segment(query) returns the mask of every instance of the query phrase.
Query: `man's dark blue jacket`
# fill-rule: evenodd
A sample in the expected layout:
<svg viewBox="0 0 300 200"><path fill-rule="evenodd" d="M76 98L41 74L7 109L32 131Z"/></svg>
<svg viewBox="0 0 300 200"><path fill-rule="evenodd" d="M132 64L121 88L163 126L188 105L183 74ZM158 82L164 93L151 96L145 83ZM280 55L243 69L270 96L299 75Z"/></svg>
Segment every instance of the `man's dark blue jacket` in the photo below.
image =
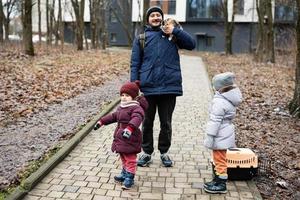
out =
<svg viewBox="0 0 300 200"><path fill-rule="evenodd" d="M172 33L176 38L176 42L170 41L168 37L160 30L155 30L150 27L145 27L145 42L144 49L141 48L140 41L138 37L134 39L131 60L131 81L140 80L140 87L145 96L154 95L173 94L178 96L182 96L182 79L178 49L184 49L191 50L195 48L195 40L187 33L181 29L175 27Z"/></svg>

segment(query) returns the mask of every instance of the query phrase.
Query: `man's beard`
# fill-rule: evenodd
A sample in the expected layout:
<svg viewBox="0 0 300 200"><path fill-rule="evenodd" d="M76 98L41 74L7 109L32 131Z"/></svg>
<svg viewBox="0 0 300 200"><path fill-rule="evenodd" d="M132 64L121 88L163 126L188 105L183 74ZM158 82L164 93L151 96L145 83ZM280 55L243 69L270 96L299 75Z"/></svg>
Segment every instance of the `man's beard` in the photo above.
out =
<svg viewBox="0 0 300 200"><path fill-rule="evenodd" d="M157 20L153 22L159 22L159 24L154 26L151 26L153 30L160 30L161 24L161 20Z"/></svg>

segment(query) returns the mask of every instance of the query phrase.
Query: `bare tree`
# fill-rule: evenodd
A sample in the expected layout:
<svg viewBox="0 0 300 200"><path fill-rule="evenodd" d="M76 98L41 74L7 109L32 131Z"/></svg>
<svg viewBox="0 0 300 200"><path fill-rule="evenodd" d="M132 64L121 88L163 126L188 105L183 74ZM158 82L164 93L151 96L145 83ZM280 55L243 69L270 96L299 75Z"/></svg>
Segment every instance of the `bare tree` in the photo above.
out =
<svg viewBox="0 0 300 200"><path fill-rule="evenodd" d="M16 2L16 0L7 0L7 1L3 6L6 10L6 17L4 13L4 20L5 36L5 40L9 40L9 31L10 17L12 13L14 10Z"/></svg>
<svg viewBox="0 0 300 200"><path fill-rule="evenodd" d="M297 10L298 16L296 28L297 49L296 60L295 84L294 95L292 100L289 105L289 110L292 115L298 118L300 118L300 13L300 0L297 0Z"/></svg>
<svg viewBox="0 0 300 200"><path fill-rule="evenodd" d="M114 2L116 3L111 5L116 5L116 7L111 6L110 9L113 13L118 21L121 25L127 36L128 41L128 45L131 46L133 41L130 27L132 27L131 24L131 20L129 20L129 16L131 16L131 12L132 8L131 0L124 0L121 2L117 0Z"/></svg>
<svg viewBox="0 0 300 200"><path fill-rule="evenodd" d="M99 21L97 17L97 14L100 13L100 0L89 0L90 5L89 10L90 8L90 17L91 35L91 44L93 49L99 48L98 47L97 42L99 35L99 30L98 32L99 26Z"/></svg>
<svg viewBox="0 0 300 200"><path fill-rule="evenodd" d="M50 44L52 44L52 35L50 25L50 11L49 0L46 0L46 22L47 26L46 24L47 28L47 42L48 46Z"/></svg>
<svg viewBox="0 0 300 200"><path fill-rule="evenodd" d="M0 0L0 43L3 43L3 22L4 18L3 7L2 0Z"/></svg>
<svg viewBox="0 0 300 200"><path fill-rule="evenodd" d="M58 0L58 23L59 35L61 43L61 48L63 51L64 43L64 24L62 18L62 4L61 0Z"/></svg>
<svg viewBox="0 0 300 200"><path fill-rule="evenodd" d="M39 42L41 45L41 38L42 34L41 27L41 2L40 1L42 0L37 0L37 4L38 8L37 6L38 12L38 28Z"/></svg>
<svg viewBox="0 0 300 200"><path fill-rule="evenodd" d="M24 0L23 19L23 39L25 54L32 56L34 56L34 49L32 39L32 1L30 0Z"/></svg>
<svg viewBox="0 0 300 200"><path fill-rule="evenodd" d="M109 0L100 0L100 11L98 16L99 24L99 34L101 42L101 47L102 49L106 49L106 48L108 41L107 25L106 20L106 12L109 8L111 4L111 1Z"/></svg>
<svg viewBox="0 0 300 200"><path fill-rule="evenodd" d="M225 50L226 54L231 54L233 53L232 48L232 41L234 29L234 19L236 7L236 0L233 0L233 6L231 18L230 22L228 19L229 17L228 10L228 0L224 0L221 5L222 5L222 8L224 16L225 34Z"/></svg>
<svg viewBox="0 0 300 200"><path fill-rule="evenodd" d="M146 25L147 23L146 15L146 11L149 9L150 5L150 0L143 0L144 7L143 8L143 24Z"/></svg>
<svg viewBox="0 0 300 200"><path fill-rule="evenodd" d="M262 1L256 0L256 5L258 17L258 39L256 51L255 55L255 59L260 62L270 62L275 63L274 40L273 18L272 13L272 0L266 0Z"/></svg>
<svg viewBox="0 0 300 200"><path fill-rule="evenodd" d="M76 0L71 0L71 1L74 11L76 19L76 30L77 48L79 50L83 50L83 43L84 25L84 10L85 0L80 0L82 1Z"/></svg>

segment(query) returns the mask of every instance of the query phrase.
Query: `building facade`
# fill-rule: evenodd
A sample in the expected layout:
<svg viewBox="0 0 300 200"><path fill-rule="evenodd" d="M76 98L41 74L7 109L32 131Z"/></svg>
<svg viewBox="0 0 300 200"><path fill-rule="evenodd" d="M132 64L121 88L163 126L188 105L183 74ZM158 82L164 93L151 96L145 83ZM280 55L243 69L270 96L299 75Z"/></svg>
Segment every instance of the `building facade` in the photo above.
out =
<svg viewBox="0 0 300 200"><path fill-rule="evenodd" d="M224 51L225 43L224 22L224 18L222 10L221 0L150 0L150 6L156 5L161 7L165 14L165 18L173 18L179 21L183 28L193 36L197 42L196 47L196 51L209 51L220 52ZM141 21L143 14L143 0L109 0L110 6L107 7L105 16L107 31L108 45L113 46L130 46L130 42L128 38L128 32L130 32L132 38L140 33ZM258 18L256 10L256 0L236 0L234 21L235 27L233 37L233 53L239 53L248 52L256 48L256 34ZM287 39L292 39L293 31L296 20L296 9L294 0L288 0L292 3L276 3L279 1L273 1L273 10L275 33L276 45L281 46L288 43ZM71 42L75 40L74 27L75 17L70 0L62 0L63 8L62 13L65 24L65 42ZM86 31L88 38L90 37L89 30L90 25L89 6L89 1L86 0L84 21L86 25ZM46 31L45 0L41 0L42 20L42 32ZM33 5L33 31L37 32L38 28L37 5ZM233 11L233 0L228 0L228 10L229 22ZM54 10L55 16L57 16L58 5L54 5ZM125 25L120 23L120 19Z"/></svg>
<svg viewBox="0 0 300 200"><path fill-rule="evenodd" d="M170 0L166 1L156 0L151 0L149 4L160 6L166 15L165 18L169 17L177 19L186 31L190 33L195 39L197 43L196 48L197 51L204 51L223 52L225 46L224 19L221 2L220 0ZM241 53L248 52L256 48L256 34L258 18L256 10L256 0L236 0L235 13L234 19L235 27L233 37L233 53ZM273 14L275 23L274 24L276 36L276 44L288 43L286 41L282 41L282 39L287 38L287 35L291 36L290 30L294 27L296 19L296 14L295 6L291 0L291 4L282 4L273 2ZM139 16L143 9L137 5L143 2L138 0L133 0L132 19L133 23L138 23L139 19ZM233 0L228 0L228 16L230 21L233 10Z"/></svg>

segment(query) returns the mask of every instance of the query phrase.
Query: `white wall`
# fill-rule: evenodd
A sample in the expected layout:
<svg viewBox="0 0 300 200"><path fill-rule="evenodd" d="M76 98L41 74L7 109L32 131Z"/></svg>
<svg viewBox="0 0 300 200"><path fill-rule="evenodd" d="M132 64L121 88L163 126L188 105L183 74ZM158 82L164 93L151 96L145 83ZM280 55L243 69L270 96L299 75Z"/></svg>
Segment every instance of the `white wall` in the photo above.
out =
<svg viewBox="0 0 300 200"><path fill-rule="evenodd" d="M256 9L256 0L244 0L244 15L240 15L236 14L235 17L235 22L257 22L258 20ZM231 21L231 18L233 10L233 0L229 0L228 3L228 20Z"/></svg>
<svg viewBox="0 0 300 200"><path fill-rule="evenodd" d="M258 22L258 17L256 9L256 0L244 0L244 15L235 15L235 22ZM228 0L228 7L229 21L231 21L231 17L233 9L233 0ZM274 18L275 6L275 1L273 0L272 3L273 4L272 7L273 16Z"/></svg>
<svg viewBox="0 0 300 200"><path fill-rule="evenodd" d="M76 21L75 20L75 14L74 14L72 5L70 0L62 0L62 11L63 21L68 22ZM34 3L32 11L32 27L34 32L38 32L38 9L37 0L35 0ZM41 0L41 24L42 32L46 32L47 28L46 25L46 0ZM90 18L89 11L89 0L85 0L85 4L84 19L85 22L89 22ZM57 19L58 13L58 1L56 0L55 3L55 16ZM52 0L49 0L49 2L52 2Z"/></svg>

